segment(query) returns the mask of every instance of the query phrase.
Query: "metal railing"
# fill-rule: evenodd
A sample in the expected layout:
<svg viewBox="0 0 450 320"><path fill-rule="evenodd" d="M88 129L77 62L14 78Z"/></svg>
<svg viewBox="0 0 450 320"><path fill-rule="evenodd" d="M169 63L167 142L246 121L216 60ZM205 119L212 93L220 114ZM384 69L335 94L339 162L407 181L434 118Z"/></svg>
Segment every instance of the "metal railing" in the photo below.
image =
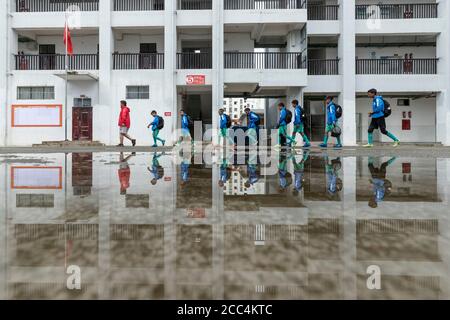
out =
<svg viewBox="0 0 450 320"><path fill-rule="evenodd" d="M339 73L339 59L311 59L309 60L308 61L308 74L311 75L338 75Z"/></svg>
<svg viewBox="0 0 450 320"><path fill-rule="evenodd" d="M276 9L302 9L306 7L306 0L224 0L224 10L247 10Z"/></svg>
<svg viewBox="0 0 450 320"><path fill-rule="evenodd" d="M19 55L15 55L15 70L65 70L65 54L52 54L30 55L21 54ZM72 56L68 56L68 62L69 70L98 70L98 54L75 54Z"/></svg>
<svg viewBox="0 0 450 320"><path fill-rule="evenodd" d="M356 5L356 19L407 19L430 18L438 18L438 3L429 3L427 4L388 4L366 5Z"/></svg>
<svg viewBox="0 0 450 320"><path fill-rule="evenodd" d="M356 59L356 74L437 74L437 68L438 58L430 58L426 59Z"/></svg>
<svg viewBox="0 0 450 320"><path fill-rule="evenodd" d="M226 52L224 59L224 68L229 69L302 69L306 67L304 61L302 53L296 52L283 53L259 52Z"/></svg>
<svg viewBox="0 0 450 320"><path fill-rule="evenodd" d="M177 69L212 69L212 53L177 53Z"/></svg>
<svg viewBox="0 0 450 320"><path fill-rule="evenodd" d="M54 0L16 0L16 12L62 12L66 11L70 7L74 7L81 11L99 11L99 0L66 0L62 1Z"/></svg>
<svg viewBox="0 0 450 320"><path fill-rule="evenodd" d="M137 53L113 53L113 70L125 70L148 69L164 69L164 54L162 53L145 54Z"/></svg>
<svg viewBox="0 0 450 320"><path fill-rule="evenodd" d="M178 0L178 2L177 6L178 10L212 10L212 0Z"/></svg>
<svg viewBox="0 0 450 320"><path fill-rule="evenodd" d="M308 16L308 20L338 20L339 6L340 5L320 5L308 4L307 9Z"/></svg>
<svg viewBox="0 0 450 320"><path fill-rule="evenodd" d="M114 0L114 11L160 11L164 10L164 0Z"/></svg>

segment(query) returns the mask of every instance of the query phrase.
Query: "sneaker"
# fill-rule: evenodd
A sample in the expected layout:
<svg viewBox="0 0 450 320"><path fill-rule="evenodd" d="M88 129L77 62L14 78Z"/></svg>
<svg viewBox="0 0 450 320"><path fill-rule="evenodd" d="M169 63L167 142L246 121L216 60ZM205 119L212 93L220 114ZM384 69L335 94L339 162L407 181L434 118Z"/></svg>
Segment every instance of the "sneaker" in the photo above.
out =
<svg viewBox="0 0 450 320"><path fill-rule="evenodd" d="M369 143L365 145L362 146L365 148L371 148L375 145Z"/></svg>
<svg viewBox="0 0 450 320"><path fill-rule="evenodd" d="M322 148L327 148L327 144L323 143L318 146Z"/></svg>
<svg viewBox="0 0 450 320"><path fill-rule="evenodd" d="M292 147L294 147L298 144L297 143L296 141L292 141L291 143Z"/></svg>
<svg viewBox="0 0 450 320"><path fill-rule="evenodd" d="M166 141L164 139L162 142L163 147L164 146L165 146Z"/></svg>
<svg viewBox="0 0 450 320"><path fill-rule="evenodd" d="M400 142L401 141L395 141L393 145L393 147L395 147L399 146Z"/></svg>
<svg viewBox="0 0 450 320"><path fill-rule="evenodd" d="M342 144L337 144L333 147L336 148L342 148Z"/></svg>
<svg viewBox="0 0 450 320"><path fill-rule="evenodd" d="M117 147L124 147L124 145L122 144L118 144Z"/></svg>
<svg viewBox="0 0 450 320"><path fill-rule="evenodd" d="M157 144L155 144L151 147L153 148L157 148L158 147Z"/></svg>
<svg viewBox="0 0 450 320"><path fill-rule="evenodd" d="M305 143L303 147L304 148L310 148L311 146L311 144L309 143Z"/></svg>
<svg viewBox="0 0 450 320"><path fill-rule="evenodd" d="M279 150L282 148L280 144L278 144L273 147L273 148Z"/></svg>
<svg viewBox="0 0 450 320"><path fill-rule="evenodd" d="M132 141L132 145L133 147L136 146L136 139L133 139Z"/></svg>

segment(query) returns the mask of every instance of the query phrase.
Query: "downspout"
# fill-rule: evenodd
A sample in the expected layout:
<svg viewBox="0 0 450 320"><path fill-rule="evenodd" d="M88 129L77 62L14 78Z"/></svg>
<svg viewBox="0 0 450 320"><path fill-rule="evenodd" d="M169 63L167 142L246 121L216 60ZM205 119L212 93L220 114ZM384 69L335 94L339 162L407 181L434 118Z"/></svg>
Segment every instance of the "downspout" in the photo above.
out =
<svg viewBox="0 0 450 320"><path fill-rule="evenodd" d="M6 71L5 75L1 75L6 77L5 82L5 98L6 106L0 106L5 108L5 113L4 139L3 144L6 148L8 139L8 116L9 96L10 66L11 68L10 53L9 51L10 47L9 40L10 42L10 22L9 24L10 16L10 4L11 4L10 0L6 0L6 13L5 11L6 18L6 42L5 47L6 53L6 57L5 61L6 65Z"/></svg>

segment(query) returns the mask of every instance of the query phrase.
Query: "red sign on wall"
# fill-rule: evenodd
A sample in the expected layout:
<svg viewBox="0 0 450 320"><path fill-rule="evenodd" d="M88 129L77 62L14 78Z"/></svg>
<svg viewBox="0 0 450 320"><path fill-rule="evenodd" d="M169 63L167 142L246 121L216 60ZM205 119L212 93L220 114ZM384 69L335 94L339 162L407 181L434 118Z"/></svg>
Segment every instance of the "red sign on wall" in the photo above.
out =
<svg viewBox="0 0 450 320"><path fill-rule="evenodd" d="M205 85L206 81L206 79L205 75L187 75L186 78L186 84L189 85Z"/></svg>
<svg viewBox="0 0 450 320"><path fill-rule="evenodd" d="M408 131L411 130L411 120L409 119L403 119L402 122L402 130Z"/></svg>
<svg viewBox="0 0 450 320"><path fill-rule="evenodd" d="M164 116L168 117L172 116L172 113L170 112L166 112L165 111Z"/></svg>

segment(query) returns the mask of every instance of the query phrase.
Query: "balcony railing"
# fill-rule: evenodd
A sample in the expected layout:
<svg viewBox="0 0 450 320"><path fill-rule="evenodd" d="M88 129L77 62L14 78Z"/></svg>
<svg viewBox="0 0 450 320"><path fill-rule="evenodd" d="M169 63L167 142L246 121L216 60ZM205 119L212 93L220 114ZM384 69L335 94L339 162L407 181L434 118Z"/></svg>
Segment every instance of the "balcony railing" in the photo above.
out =
<svg viewBox="0 0 450 320"><path fill-rule="evenodd" d="M63 12L70 8L75 8L79 11L99 11L99 0L80 0L76 1L66 0L62 1L52 0L16 0L16 12Z"/></svg>
<svg viewBox="0 0 450 320"><path fill-rule="evenodd" d="M212 8L212 0L178 0L178 4L177 6L178 10L211 10Z"/></svg>
<svg viewBox="0 0 450 320"><path fill-rule="evenodd" d="M306 67L302 53L282 53L260 52L227 52L225 55L224 68L229 69L302 69Z"/></svg>
<svg viewBox="0 0 450 320"><path fill-rule="evenodd" d="M359 74L437 74L437 68L438 58L430 58L428 59L356 59L356 73Z"/></svg>
<svg viewBox="0 0 450 320"><path fill-rule="evenodd" d="M164 10L164 0L114 0L114 11L160 11Z"/></svg>
<svg viewBox="0 0 450 320"><path fill-rule="evenodd" d="M212 69L212 53L177 53L177 69Z"/></svg>
<svg viewBox="0 0 450 320"><path fill-rule="evenodd" d="M138 54L122 53L113 53L113 69L118 70L130 70L143 69L141 70L150 69L164 69L164 53L144 54L136 53Z"/></svg>
<svg viewBox="0 0 450 320"><path fill-rule="evenodd" d="M16 70L65 70L65 54L52 54L30 55L21 54L19 55L15 55L15 66ZM68 57L68 64L69 70L98 70L98 54L76 54Z"/></svg>
<svg viewBox="0 0 450 320"><path fill-rule="evenodd" d="M356 19L403 19L434 18L438 17L438 3L430 3L428 4L388 4L366 5L356 5Z"/></svg>
<svg viewBox="0 0 450 320"><path fill-rule="evenodd" d="M308 20L338 20L339 5L320 5L308 4L307 10L308 14Z"/></svg>
<svg viewBox="0 0 450 320"><path fill-rule="evenodd" d="M273 9L302 9L306 7L306 0L224 0L224 10L250 10Z"/></svg>
<svg viewBox="0 0 450 320"><path fill-rule="evenodd" d="M339 59L311 59L309 60L308 61L308 74L311 75L338 75L339 73Z"/></svg>

